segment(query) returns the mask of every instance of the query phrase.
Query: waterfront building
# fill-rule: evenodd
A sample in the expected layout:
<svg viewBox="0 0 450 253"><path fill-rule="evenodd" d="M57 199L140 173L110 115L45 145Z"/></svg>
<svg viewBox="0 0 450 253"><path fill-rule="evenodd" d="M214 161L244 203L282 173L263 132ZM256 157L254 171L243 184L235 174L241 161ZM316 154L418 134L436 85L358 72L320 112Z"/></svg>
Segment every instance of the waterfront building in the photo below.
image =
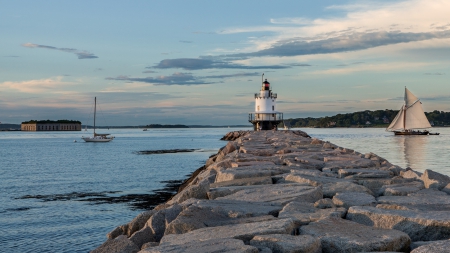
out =
<svg viewBox="0 0 450 253"><path fill-rule="evenodd" d="M55 121L47 120L39 120L41 121L33 120L29 120L31 121L22 122L21 125L21 131L81 131L81 123L80 121L68 120L59 120Z"/></svg>
<svg viewBox="0 0 450 253"><path fill-rule="evenodd" d="M260 92L254 94L255 100L255 111L249 114L249 120L253 125L255 131L264 130L278 130L278 126L283 120L283 113L277 111L276 104L277 94L272 92L269 82L265 79L266 80L262 82L262 86Z"/></svg>

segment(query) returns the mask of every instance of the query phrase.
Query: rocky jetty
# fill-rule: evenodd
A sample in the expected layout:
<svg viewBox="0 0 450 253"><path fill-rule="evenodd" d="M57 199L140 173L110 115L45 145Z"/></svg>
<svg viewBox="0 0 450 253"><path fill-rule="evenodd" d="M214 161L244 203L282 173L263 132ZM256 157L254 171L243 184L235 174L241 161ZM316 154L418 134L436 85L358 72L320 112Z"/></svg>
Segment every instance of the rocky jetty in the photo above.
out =
<svg viewBox="0 0 450 253"><path fill-rule="evenodd" d="M332 252L449 252L450 236L450 181L450 177L428 170L422 173L409 169L403 169L372 153L364 154L310 137L302 131L240 131L227 134L223 139L230 140L217 154L211 157L202 168L198 169L173 198L151 210L142 213L128 223L120 226L108 233L106 242L91 252L136 252L145 253L156 252L303 252L307 253Z"/></svg>

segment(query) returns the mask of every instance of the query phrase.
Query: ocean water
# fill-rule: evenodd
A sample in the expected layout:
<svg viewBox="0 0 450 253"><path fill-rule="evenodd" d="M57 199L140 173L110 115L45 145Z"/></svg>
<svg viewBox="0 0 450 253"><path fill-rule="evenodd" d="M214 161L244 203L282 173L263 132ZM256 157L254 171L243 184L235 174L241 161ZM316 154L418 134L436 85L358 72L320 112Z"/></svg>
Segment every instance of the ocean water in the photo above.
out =
<svg viewBox="0 0 450 253"><path fill-rule="evenodd" d="M117 138L110 143L85 143L80 138L85 132L0 132L0 225L3 229L0 238L0 252L87 252L97 247L106 240L106 234L117 226L128 222L144 210L134 207L131 196L146 194L165 187L164 181L185 179L187 175L203 165L209 156L216 153L226 142L218 140L228 132L242 129L224 128L206 129L151 129L144 131L137 129L114 129L101 131L111 133ZM450 157L450 128L433 129L442 134L438 136L396 136L381 129L365 129L345 128L323 129L306 128L301 129L313 137L332 142L340 146L357 150L362 153L373 152L404 168L409 167L419 171L430 169L450 175L450 166L447 162ZM196 152L152 155L139 155L138 151L159 149L197 149Z"/></svg>

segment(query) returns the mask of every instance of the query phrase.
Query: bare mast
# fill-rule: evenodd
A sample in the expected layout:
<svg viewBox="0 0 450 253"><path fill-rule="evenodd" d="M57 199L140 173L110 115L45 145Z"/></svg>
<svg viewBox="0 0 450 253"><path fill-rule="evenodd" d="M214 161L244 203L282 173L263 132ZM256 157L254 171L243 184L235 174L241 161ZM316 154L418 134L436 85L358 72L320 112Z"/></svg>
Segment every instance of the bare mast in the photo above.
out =
<svg viewBox="0 0 450 253"><path fill-rule="evenodd" d="M96 124L96 98L95 96L94 109L94 138L95 136L96 132L95 134Z"/></svg>

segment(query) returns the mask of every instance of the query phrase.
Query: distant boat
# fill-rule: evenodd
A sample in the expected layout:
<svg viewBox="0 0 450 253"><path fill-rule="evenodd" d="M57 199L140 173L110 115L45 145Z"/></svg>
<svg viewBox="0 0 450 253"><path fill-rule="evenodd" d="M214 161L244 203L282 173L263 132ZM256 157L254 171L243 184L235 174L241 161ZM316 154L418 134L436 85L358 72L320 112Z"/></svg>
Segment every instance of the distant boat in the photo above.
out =
<svg viewBox="0 0 450 253"><path fill-rule="evenodd" d="M147 128L144 128L143 131L147 131Z"/></svg>
<svg viewBox="0 0 450 253"><path fill-rule="evenodd" d="M108 136L111 134L98 134L95 132L96 126L96 98L95 96L94 103L94 122L93 131L94 133L92 137L84 137L83 135L82 139L86 142L108 142L113 140L115 138L112 136Z"/></svg>
<svg viewBox="0 0 450 253"><path fill-rule="evenodd" d="M421 104L420 100L414 95L405 87L404 103L401 108L399 112L386 130L387 131L392 131L396 135L427 135L431 133L427 130L422 130L425 129L432 128L425 114ZM438 135L438 133L433 133L433 135Z"/></svg>

